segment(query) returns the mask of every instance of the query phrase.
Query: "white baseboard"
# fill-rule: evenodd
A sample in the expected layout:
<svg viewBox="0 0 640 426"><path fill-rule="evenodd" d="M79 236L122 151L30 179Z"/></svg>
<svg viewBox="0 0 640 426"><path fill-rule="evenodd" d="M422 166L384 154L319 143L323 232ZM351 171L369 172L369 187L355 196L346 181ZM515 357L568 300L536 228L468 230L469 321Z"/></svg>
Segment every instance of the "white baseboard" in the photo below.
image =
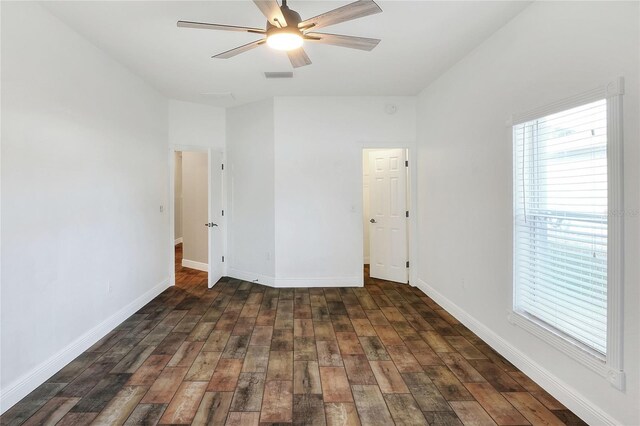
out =
<svg viewBox="0 0 640 426"><path fill-rule="evenodd" d="M575 389L561 380L528 356L468 313L422 280L418 279L416 283L420 289L503 356L545 389L567 407L589 424L598 425L618 425L623 423L616 420L585 397Z"/></svg>
<svg viewBox="0 0 640 426"><path fill-rule="evenodd" d="M275 287L274 277L252 272L238 270L233 268L227 268L227 276L245 281L258 283L264 285Z"/></svg>
<svg viewBox="0 0 640 426"><path fill-rule="evenodd" d="M195 269L201 271L208 272L208 264L206 263L198 262L186 259L182 259L182 266L186 268Z"/></svg>
<svg viewBox="0 0 640 426"><path fill-rule="evenodd" d="M175 238L174 245L177 245L183 243L183 237L181 237L176 239Z"/></svg>
<svg viewBox="0 0 640 426"><path fill-rule="evenodd" d="M1 390L0 395L0 415L7 410L52 376L86 350L170 286L167 278L91 329L85 333L61 350Z"/></svg>
<svg viewBox="0 0 640 426"><path fill-rule="evenodd" d="M360 275L348 277L330 277L308 278L275 278L275 287L280 288L292 288L301 287L308 288L315 287L363 287L364 283L363 275L361 273Z"/></svg>
<svg viewBox="0 0 640 426"><path fill-rule="evenodd" d="M364 284L362 275L347 277L332 277L310 278L278 278L271 276L229 268L226 274L230 277L250 282L254 282L276 288L300 288L323 287L362 287Z"/></svg>

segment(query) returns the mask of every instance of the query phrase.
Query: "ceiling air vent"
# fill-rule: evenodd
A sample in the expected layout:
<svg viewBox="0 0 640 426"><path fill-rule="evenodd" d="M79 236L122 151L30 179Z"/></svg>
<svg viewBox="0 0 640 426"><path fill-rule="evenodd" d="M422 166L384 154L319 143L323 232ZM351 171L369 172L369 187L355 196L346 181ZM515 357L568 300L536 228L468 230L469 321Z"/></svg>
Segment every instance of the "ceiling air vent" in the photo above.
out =
<svg viewBox="0 0 640 426"><path fill-rule="evenodd" d="M285 72L266 72L264 73L266 78L269 79L280 79L293 78L293 72L289 71Z"/></svg>

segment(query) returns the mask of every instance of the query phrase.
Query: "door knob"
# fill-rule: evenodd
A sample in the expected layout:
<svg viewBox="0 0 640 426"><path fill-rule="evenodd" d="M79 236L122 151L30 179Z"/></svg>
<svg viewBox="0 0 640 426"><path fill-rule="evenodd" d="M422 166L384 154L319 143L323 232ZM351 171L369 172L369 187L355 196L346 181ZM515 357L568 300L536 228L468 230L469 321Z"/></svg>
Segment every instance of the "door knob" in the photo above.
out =
<svg viewBox="0 0 640 426"><path fill-rule="evenodd" d="M373 223L371 224L376 223L377 223L376 220L372 218L371 220L370 218L370 223Z"/></svg>
<svg viewBox="0 0 640 426"><path fill-rule="evenodd" d="M206 223L205 226L208 227L215 227L219 226L215 223L209 222L211 223Z"/></svg>

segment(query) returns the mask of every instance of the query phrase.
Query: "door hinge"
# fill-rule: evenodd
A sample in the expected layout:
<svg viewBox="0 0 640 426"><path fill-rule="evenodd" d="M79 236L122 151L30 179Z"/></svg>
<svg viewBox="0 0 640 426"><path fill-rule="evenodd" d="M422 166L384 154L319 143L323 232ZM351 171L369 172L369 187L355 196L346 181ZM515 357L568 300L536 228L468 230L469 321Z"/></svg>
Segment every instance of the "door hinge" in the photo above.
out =
<svg viewBox="0 0 640 426"><path fill-rule="evenodd" d="M406 211L406 216L408 219L409 215L409 211Z"/></svg>
<svg viewBox="0 0 640 426"><path fill-rule="evenodd" d="M224 210L222 210L221 215L224 216Z"/></svg>
<svg viewBox="0 0 640 426"><path fill-rule="evenodd" d="M410 262L408 261L406 261L406 267L409 268Z"/></svg>
<svg viewBox="0 0 640 426"><path fill-rule="evenodd" d="M405 167L409 167L409 161L407 160L405 160Z"/></svg>
<svg viewBox="0 0 640 426"><path fill-rule="evenodd" d="M221 164L221 169L224 170L224 164Z"/></svg>
<svg viewBox="0 0 640 426"><path fill-rule="evenodd" d="M225 260L225 258L223 255L222 257L222 262L226 261Z"/></svg>

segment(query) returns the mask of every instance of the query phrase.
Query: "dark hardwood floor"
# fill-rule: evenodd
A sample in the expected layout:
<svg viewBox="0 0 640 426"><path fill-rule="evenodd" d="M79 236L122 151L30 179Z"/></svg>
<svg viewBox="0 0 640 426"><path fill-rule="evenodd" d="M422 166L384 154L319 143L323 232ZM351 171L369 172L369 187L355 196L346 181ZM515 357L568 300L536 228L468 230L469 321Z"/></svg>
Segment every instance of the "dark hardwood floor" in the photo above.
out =
<svg viewBox="0 0 640 426"><path fill-rule="evenodd" d="M252 425L282 423L317 425L460 425L583 424L581 420L493 350L417 288L368 278L364 288L319 288L275 289L234 279L224 279L212 289L206 288L207 274L179 266L181 251L178 247L177 282L18 403L0 418L1 425L174 424Z"/></svg>

